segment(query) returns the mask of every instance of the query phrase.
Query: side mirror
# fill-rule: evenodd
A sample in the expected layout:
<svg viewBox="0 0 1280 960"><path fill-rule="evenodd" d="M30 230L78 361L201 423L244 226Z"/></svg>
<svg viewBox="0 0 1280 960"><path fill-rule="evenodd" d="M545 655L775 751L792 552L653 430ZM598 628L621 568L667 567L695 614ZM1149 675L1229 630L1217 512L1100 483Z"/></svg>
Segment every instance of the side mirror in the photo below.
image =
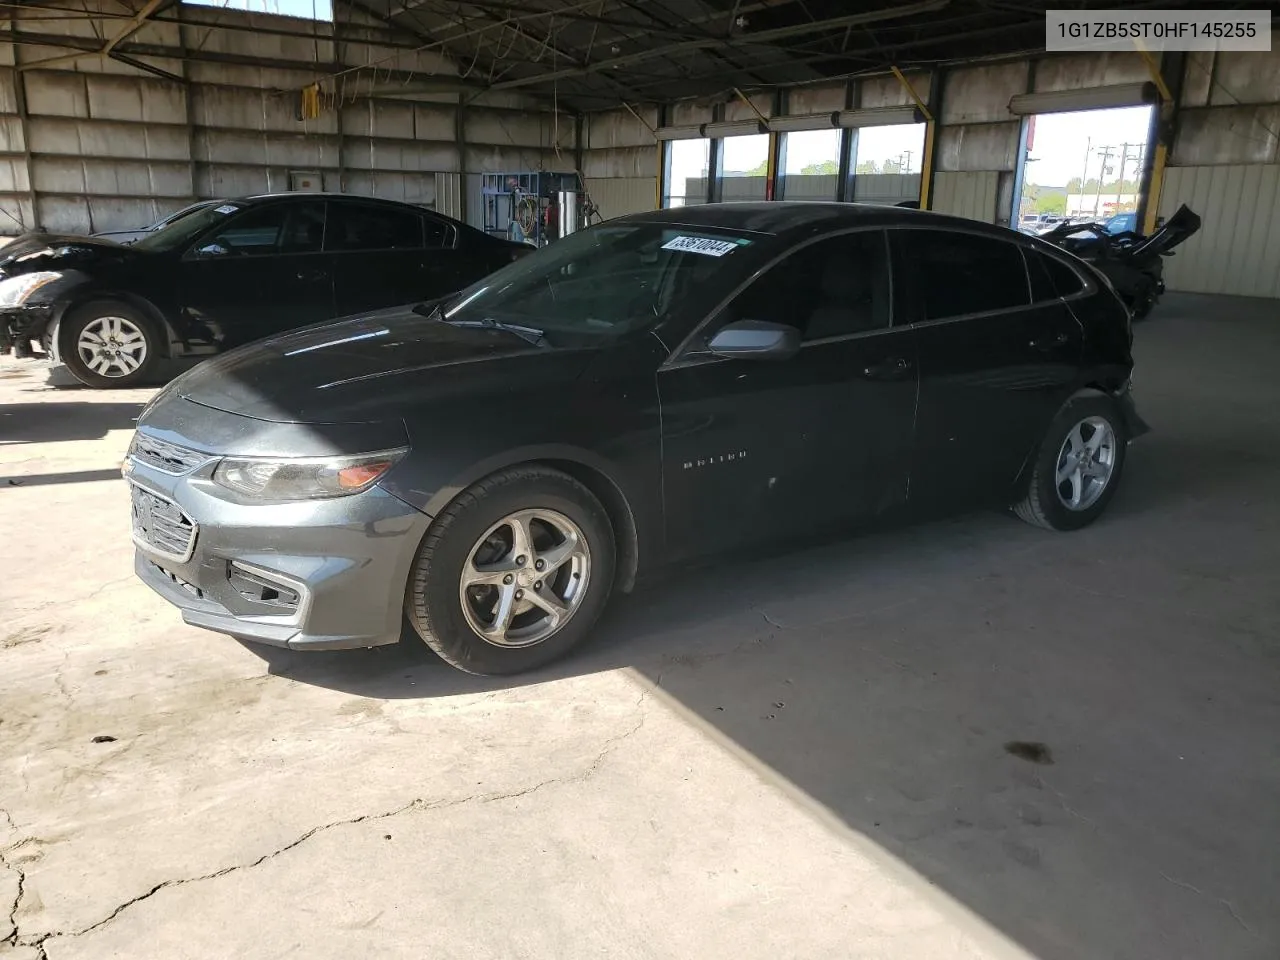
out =
<svg viewBox="0 0 1280 960"><path fill-rule="evenodd" d="M717 356L731 358L782 360L791 358L799 351L801 342L799 329L791 326L764 321L742 320L727 325L719 330L708 343L709 352Z"/></svg>
<svg viewBox="0 0 1280 960"><path fill-rule="evenodd" d="M195 256L202 258L209 258L225 256L231 252L219 243L213 242L197 248L194 252Z"/></svg>

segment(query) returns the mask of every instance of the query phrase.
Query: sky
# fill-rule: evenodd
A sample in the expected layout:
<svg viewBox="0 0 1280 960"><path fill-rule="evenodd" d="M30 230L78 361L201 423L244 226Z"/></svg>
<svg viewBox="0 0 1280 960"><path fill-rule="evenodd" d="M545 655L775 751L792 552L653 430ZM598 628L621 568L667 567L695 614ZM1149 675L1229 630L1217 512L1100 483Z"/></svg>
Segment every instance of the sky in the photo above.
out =
<svg viewBox="0 0 1280 960"><path fill-rule="evenodd" d="M184 2L195 3L206 6L230 8L300 17L311 19L333 20L331 0L184 0Z"/></svg>
<svg viewBox="0 0 1280 960"><path fill-rule="evenodd" d="M1038 115L1035 119L1034 146L1029 152L1025 178L1029 184L1063 187L1074 177L1080 177L1085 170L1086 147L1088 150L1088 177L1097 177L1101 163L1100 147L1113 147L1111 164L1114 168L1112 176L1119 175L1118 155L1123 144L1129 143L1129 159L1126 165L1126 179L1135 168L1138 149L1146 142L1151 107L1144 106Z"/></svg>

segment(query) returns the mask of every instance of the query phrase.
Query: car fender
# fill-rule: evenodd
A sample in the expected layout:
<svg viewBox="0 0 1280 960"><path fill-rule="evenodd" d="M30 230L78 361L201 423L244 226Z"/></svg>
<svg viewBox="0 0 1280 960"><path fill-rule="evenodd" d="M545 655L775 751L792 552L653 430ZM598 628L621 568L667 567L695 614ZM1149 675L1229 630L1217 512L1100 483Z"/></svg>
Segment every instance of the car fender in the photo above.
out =
<svg viewBox="0 0 1280 960"><path fill-rule="evenodd" d="M656 556L661 528L660 518L638 491L629 489L622 479L627 473L622 467L596 452L571 444L535 444L506 449L471 463L427 491L398 482L394 470L381 485L388 491L435 519L462 492L485 477L498 472L534 463L547 464L564 470L588 487L603 503L615 528L619 558L618 569L618 587L625 592L630 590L636 578L642 556L647 559Z"/></svg>

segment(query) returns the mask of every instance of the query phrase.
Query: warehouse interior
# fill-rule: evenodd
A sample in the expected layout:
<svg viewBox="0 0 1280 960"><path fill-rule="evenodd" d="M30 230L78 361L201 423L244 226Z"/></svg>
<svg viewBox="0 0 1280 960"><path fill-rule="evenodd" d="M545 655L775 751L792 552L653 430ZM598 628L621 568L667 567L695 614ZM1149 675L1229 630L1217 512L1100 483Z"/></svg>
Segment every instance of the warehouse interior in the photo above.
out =
<svg viewBox="0 0 1280 960"><path fill-rule="evenodd" d="M139 227L194 200L309 187L421 203L476 226L484 226L483 174L543 171L576 175L605 219L674 203L745 199L819 199L888 202L921 197L927 209L1008 225L1025 157L1027 118L1043 113L1159 103L1143 162L1142 215L1151 226L1184 203L1211 212L1200 234L1168 265L1171 290L1278 297L1273 224L1279 208L1280 53L1172 53L1158 66L1138 52L1026 56L1039 24L1036 11L996 4L923 2L852 14L838 5L797 4L698 4L679 18L645 4L619 4L607 14L571 5L524 9L488 2L466 7L480 18L461 17L450 3L336 4L328 22L189 3L54 5L23 3L7 6L0 48L9 67L0 90L3 165L0 169L0 232L91 232ZM317 90L316 116L300 120L303 90ZM708 27L729 22L727 39Z"/></svg>
<svg viewBox="0 0 1280 960"><path fill-rule="evenodd" d="M51 366L0 356L0 883L0 960L265 957L625 957L1230 958L1270 960L1280 954L1280 746L1280 177L1280 45L1265 51L1045 53L1045 3L1005 0L12 0L0 3L0 239L140 229L196 201L311 190L407 202L511 240L515 214L494 201L512 176L568 183L593 222L663 209L742 201L902 204L1016 230L1052 116L1148 109L1147 129L1072 147L1063 207L1132 214L1148 235L1186 204L1203 223L1163 266L1168 294L1135 332L1134 395L1153 432L1133 443L1124 487L1104 523L1049 538L988 511L693 568L621 600L581 657L525 677L473 678L397 645L338 653L265 648L189 628L134 578L128 495L119 472L134 427L157 388L87 391Z"/></svg>

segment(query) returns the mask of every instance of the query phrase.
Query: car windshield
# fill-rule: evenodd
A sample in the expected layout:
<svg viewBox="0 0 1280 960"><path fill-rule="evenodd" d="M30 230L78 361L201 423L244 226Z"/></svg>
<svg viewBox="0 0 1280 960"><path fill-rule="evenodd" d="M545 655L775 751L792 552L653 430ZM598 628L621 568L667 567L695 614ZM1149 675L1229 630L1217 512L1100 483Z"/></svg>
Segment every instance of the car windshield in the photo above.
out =
<svg viewBox="0 0 1280 960"><path fill-rule="evenodd" d="M216 205L220 201L210 201L189 206L160 219L148 229L153 232L171 224L175 223L211 206Z"/></svg>
<svg viewBox="0 0 1280 960"><path fill-rule="evenodd" d="M448 323L482 326L507 325L580 339L611 338L660 324L681 307L696 304L721 287L729 288L745 275L743 261L762 235L678 225L630 222L596 226L558 241L531 256L524 257L463 291L444 306L439 316Z"/></svg>
<svg viewBox="0 0 1280 960"><path fill-rule="evenodd" d="M206 206L176 220L138 240L132 248L152 252L168 252L183 248L197 237L218 223L241 210L242 206L233 202L227 202L211 206Z"/></svg>

